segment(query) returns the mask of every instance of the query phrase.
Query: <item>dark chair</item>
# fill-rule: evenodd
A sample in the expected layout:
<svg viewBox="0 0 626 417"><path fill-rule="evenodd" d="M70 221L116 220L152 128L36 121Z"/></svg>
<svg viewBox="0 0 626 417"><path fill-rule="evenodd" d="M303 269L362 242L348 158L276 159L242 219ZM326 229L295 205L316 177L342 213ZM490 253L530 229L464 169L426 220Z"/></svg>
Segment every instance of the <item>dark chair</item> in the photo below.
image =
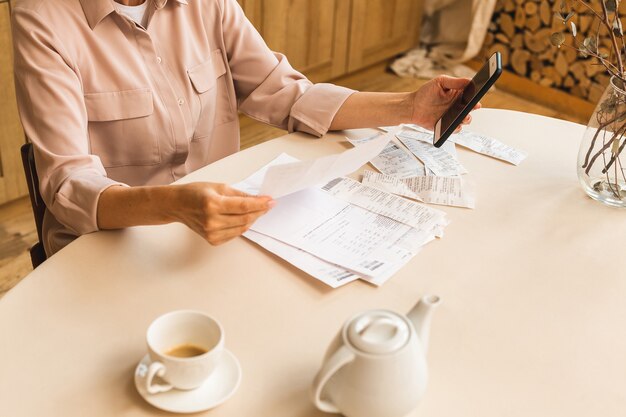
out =
<svg viewBox="0 0 626 417"><path fill-rule="evenodd" d="M39 181L34 160L33 147L31 143L26 143L21 148L21 155L27 183L39 241L30 249L30 254L33 268L35 268L45 261L47 258L42 242L42 228L44 215L46 207L39 190Z"/></svg>

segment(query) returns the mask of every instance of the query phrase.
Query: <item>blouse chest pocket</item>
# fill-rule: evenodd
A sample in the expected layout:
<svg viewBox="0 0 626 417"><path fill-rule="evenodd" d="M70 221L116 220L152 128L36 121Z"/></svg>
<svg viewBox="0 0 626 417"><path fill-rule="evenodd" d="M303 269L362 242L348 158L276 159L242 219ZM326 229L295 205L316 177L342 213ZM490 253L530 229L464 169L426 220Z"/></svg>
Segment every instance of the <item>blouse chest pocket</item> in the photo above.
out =
<svg viewBox="0 0 626 417"><path fill-rule="evenodd" d="M160 163L159 142L153 118L154 107L152 91L148 88L113 92L87 93L84 97L88 120L89 141L91 153L99 157L105 167L133 166L152 165Z"/></svg>
<svg viewBox="0 0 626 417"><path fill-rule="evenodd" d="M194 111L194 117L195 127L193 140L199 140L210 137L215 127L234 120L236 116L236 110L233 109L228 87L228 82L226 74L226 67L222 53L219 49L212 52L209 60L203 63L189 68L187 72L197 98L197 103L199 103L199 111Z"/></svg>

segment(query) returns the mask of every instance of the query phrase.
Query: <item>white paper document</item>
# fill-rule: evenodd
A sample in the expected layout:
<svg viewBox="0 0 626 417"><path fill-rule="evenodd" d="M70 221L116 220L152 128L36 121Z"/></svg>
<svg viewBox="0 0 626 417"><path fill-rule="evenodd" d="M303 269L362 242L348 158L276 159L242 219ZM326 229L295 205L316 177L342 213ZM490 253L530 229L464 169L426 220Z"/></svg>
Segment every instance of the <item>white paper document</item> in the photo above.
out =
<svg viewBox="0 0 626 417"><path fill-rule="evenodd" d="M452 154L441 148L436 148L430 143L420 140L410 138L405 135L399 134L397 137L401 142L437 176L443 176L447 177L461 175L467 173L467 171Z"/></svg>
<svg viewBox="0 0 626 417"><path fill-rule="evenodd" d="M417 126L410 128L414 130L404 130L396 135L399 139L412 139L421 141L432 145L434 138L434 133L426 130ZM440 148L452 155L456 160L458 156L455 145L455 143L451 141L446 141Z"/></svg>
<svg viewBox="0 0 626 417"><path fill-rule="evenodd" d="M391 193L411 198L428 203L451 206L471 208L475 208L475 193L471 182L461 177L429 177L425 176L400 179L371 171L365 171L363 177L363 184Z"/></svg>
<svg viewBox="0 0 626 417"><path fill-rule="evenodd" d="M505 144L496 139L476 133L468 131L464 131L451 137L454 142L473 151L505 161L518 166L528 155L527 153L516 149Z"/></svg>
<svg viewBox="0 0 626 417"><path fill-rule="evenodd" d="M253 225L251 230L244 235L304 271L333 287L339 286L352 281L358 277L376 285L381 285L407 263L425 244L442 235L447 222L446 218L437 216L438 221L430 222L424 221L419 229L339 199L318 187L310 187L277 199L277 205ZM271 163L234 187L255 194L270 165L283 164L294 159L284 154Z"/></svg>
<svg viewBox="0 0 626 417"><path fill-rule="evenodd" d="M452 134L448 140L444 145L450 142L454 142L475 152L518 165L529 155L525 152L511 147L494 138L467 130L464 130L459 133ZM402 125L412 130L404 130L398 135L408 135L413 138L426 141L432 144L433 132L416 125ZM412 134L415 132L419 134Z"/></svg>
<svg viewBox="0 0 626 417"><path fill-rule="evenodd" d="M426 175L426 170L424 164L419 161L402 149L395 143L390 141L381 152L379 155L370 160L371 164L382 173L402 178L414 176ZM348 139L355 147L366 143L376 138L381 135L374 135L374 136L358 139Z"/></svg>
<svg viewBox="0 0 626 417"><path fill-rule="evenodd" d="M446 224L445 213L393 194L361 183L350 178L338 178L325 185L322 189L335 197L348 202L372 212L379 214L420 230L431 230L441 224ZM384 176L388 178L394 177Z"/></svg>
<svg viewBox="0 0 626 417"><path fill-rule="evenodd" d="M392 138L394 134L385 134L373 140L338 154L330 155L312 160L294 162L270 166L266 171L259 193L263 195L269 195L276 199L310 187L326 183L332 179L350 174L358 169L381 152Z"/></svg>
<svg viewBox="0 0 626 417"><path fill-rule="evenodd" d="M305 272L323 282L333 288L337 288L360 278L359 275L345 269L322 260L310 254L305 251L283 243L270 237L251 230L249 230L243 235L247 238L290 263Z"/></svg>

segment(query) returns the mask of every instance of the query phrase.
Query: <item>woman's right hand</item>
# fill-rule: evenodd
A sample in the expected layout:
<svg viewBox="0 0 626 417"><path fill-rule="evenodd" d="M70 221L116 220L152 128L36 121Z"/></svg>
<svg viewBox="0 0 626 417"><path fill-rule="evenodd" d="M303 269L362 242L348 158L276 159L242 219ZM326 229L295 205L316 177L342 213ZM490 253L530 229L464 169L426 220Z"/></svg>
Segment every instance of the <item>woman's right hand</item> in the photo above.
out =
<svg viewBox="0 0 626 417"><path fill-rule="evenodd" d="M172 213L176 220L183 223L200 235L212 245L219 245L245 233L259 217L266 213L275 205L275 201L269 196L253 196L232 188L225 184L211 183L191 183L175 187L176 193L175 199L177 208Z"/></svg>

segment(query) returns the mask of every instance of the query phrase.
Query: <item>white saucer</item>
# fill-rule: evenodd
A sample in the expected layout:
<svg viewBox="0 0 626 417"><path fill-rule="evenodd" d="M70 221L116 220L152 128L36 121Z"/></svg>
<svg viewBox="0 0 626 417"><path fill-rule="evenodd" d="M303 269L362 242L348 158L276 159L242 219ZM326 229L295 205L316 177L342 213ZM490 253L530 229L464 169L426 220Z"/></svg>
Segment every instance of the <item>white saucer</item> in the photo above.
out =
<svg viewBox="0 0 626 417"><path fill-rule="evenodd" d="M149 403L159 409L176 413L193 413L208 410L221 404L231 397L239 386L242 373L238 360L230 351L224 350L221 362L206 381L200 387L188 391L173 389L167 392L155 394L149 394L146 389L145 379L150 362L149 355L144 356L136 368L134 378L136 387L140 395Z"/></svg>

